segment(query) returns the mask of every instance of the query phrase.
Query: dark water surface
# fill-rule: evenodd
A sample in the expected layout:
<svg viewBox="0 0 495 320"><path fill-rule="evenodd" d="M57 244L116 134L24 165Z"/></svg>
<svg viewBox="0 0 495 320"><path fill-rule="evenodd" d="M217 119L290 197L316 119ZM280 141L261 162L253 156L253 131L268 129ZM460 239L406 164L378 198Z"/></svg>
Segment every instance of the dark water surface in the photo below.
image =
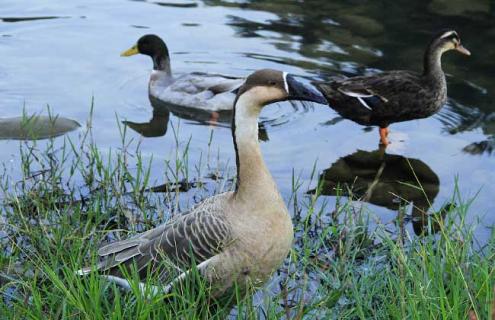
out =
<svg viewBox="0 0 495 320"><path fill-rule="evenodd" d="M440 113L432 118L393 125L385 162L376 163L378 134L346 120L341 121L329 107L280 104L266 108L262 113L263 155L285 198L290 196L293 168L305 183L303 193L317 185L308 181L314 165L328 187L324 194L330 204L335 202L334 184L357 176L361 179L355 191L358 196L383 163L387 166L373 192L367 196L369 210L376 213L384 223L395 219L397 203L390 194L395 193L427 210L424 199L397 184L397 179L411 180L406 163L416 168L436 212L450 201L457 178L462 198L467 200L477 195L470 212L469 220L480 218L483 226L478 229L479 238L486 238L495 219L495 104L495 2L485 0L463 1L434 0L430 1L316 1L129 1L119 0L97 1L32 1L3 0L0 9L0 117L20 116L24 107L29 114L44 111L48 103L54 113L85 123L89 116L91 97L95 100L93 127L97 144L103 151L120 147L120 136L117 118L134 122L129 125L151 139L130 130L129 135L148 157L153 156L153 178L160 183L165 160L175 155L176 143L170 128L180 126L180 140L186 143L191 138L189 159L192 166L207 152L211 131L214 137L209 149L219 154L220 163L232 167L235 162L230 131L226 125L214 126L203 125L209 116L187 113L180 118L165 111L153 112L146 92L151 63L147 57L120 58L119 53L132 45L142 34L155 33L164 38L171 52L173 72L206 71L240 75L265 67L280 69L311 79L324 79L339 74L351 76L398 68L420 70L424 48L437 29L455 27L472 55L468 58L449 51L442 60L447 76L450 100ZM0 141L0 161L8 163L14 172L19 165L18 141Z"/></svg>

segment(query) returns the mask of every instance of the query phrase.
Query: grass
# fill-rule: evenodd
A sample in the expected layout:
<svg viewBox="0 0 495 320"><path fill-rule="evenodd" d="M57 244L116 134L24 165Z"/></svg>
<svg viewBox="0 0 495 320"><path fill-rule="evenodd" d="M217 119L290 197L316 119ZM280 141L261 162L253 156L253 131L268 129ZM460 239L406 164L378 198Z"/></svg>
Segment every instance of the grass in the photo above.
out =
<svg viewBox="0 0 495 320"><path fill-rule="evenodd" d="M121 147L115 150L102 151L93 143L90 123L76 144L67 138L46 143L22 142L20 147L22 178L16 182L6 168L1 178L0 239L3 248L0 252L0 319L223 319L228 315L235 319L467 319L494 319L495 236L480 246L474 238L474 226L466 223L470 202L465 200L456 192L451 200L458 205L449 209L446 220L434 221L438 215L432 215L430 225L436 230L421 237L410 235L404 227L404 212L399 214L396 225L398 232L390 232L389 226L374 220L373 215L350 198L337 197L337 205L332 208L318 192L307 196L308 186L303 185L297 175L293 173L292 194L287 202L293 216L296 238L290 255L265 287L243 296L236 294L236 308L207 309L209 299L207 287L198 278L182 292L144 296L138 293L136 273L129 275L133 288L132 292L125 292L94 274L84 277L75 276L74 270L95 262L96 250L101 243L127 237L160 224L204 198L216 193L232 189L234 182L232 169L211 164L220 163L211 150L197 163L191 164L189 160L189 142L180 140L180 127L172 128L177 145L175 156L165 163L167 184L154 189L164 192L152 192L151 162L144 160L138 149L131 150L125 127L121 127ZM147 287L157 283L152 277L146 281Z"/></svg>

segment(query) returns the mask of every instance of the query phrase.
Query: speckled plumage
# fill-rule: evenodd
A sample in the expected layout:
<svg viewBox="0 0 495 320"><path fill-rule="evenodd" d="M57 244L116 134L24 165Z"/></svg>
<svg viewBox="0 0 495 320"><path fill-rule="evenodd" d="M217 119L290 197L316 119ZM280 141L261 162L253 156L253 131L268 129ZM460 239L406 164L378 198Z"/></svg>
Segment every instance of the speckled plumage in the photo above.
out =
<svg viewBox="0 0 495 320"><path fill-rule="evenodd" d="M314 82L315 86L321 91L326 98L330 107L336 111L343 117L367 126L371 125L386 128L392 123L424 118L428 117L439 111L446 101L447 97L447 87L444 73L441 67L441 55L448 50L456 50L469 56L469 52L460 43L460 38L454 30L441 31L431 42L425 52L423 73L402 70L385 72L368 76L360 76L327 82Z"/></svg>
<svg viewBox="0 0 495 320"><path fill-rule="evenodd" d="M392 123L429 117L440 109L446 101L447 91L445 77L443 73L432 76L425 76L421 74L409 71L392 71L370 76L365 76L327 83L316 84L328 101L329 105L343 117L364 125L371 125L385 127ZM355 97L349 95L344 92L361 93L369 97L361 97L370 108L366 107Z"/></svg>

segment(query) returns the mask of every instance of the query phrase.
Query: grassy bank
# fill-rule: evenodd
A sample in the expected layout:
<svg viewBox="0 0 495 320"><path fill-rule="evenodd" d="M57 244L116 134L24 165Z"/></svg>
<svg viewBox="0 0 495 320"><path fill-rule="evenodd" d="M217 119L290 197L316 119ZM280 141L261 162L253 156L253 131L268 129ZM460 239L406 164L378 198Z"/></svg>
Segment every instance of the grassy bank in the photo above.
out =
<svg viewBox="0 0 495 320"><path fill-rule="evenodd" d="M0 252L0 319L175 319L224 318L226 313L238 319L279 318L302 319L467 319L491 319L494 308L495 236L481 246L473 237L474 226L465 224L470 202L455 193L446 220L431 218L422 237L410 235L404 225L409 217L400 209L396 221L396 232L391 232L355 201L339 198L335 207L330 207L319 194L307 195L308 186L302 184L295 174L289 205L296 231L296 240L289 256L267 285L246 299L238 298L235 310L208 310L204 307L208 299L206 288L177 296L143 296L137 293L136 275L130 275L135 287L133 292L125 292L95 275L79 278L73 271L94 262L97 248L103 242L124 238L162 223L209 195L231 189L233 184L232 169L219 167L214 160L190 164L188 144L178 142L175 157L166 162L163 177L167 183L156 188L150 173L151 161L145 161L137 149L131 149L122 127L122 145L114 150L100 150L95 144L90 131L85 132L76 143L66 138L63 143L20 143L22 179L14 179L9 171L5 169L1 181L0 241L3 248ZM200 159L215 159L210 154ZM177 130L173 134L179 142Z"/></svg>

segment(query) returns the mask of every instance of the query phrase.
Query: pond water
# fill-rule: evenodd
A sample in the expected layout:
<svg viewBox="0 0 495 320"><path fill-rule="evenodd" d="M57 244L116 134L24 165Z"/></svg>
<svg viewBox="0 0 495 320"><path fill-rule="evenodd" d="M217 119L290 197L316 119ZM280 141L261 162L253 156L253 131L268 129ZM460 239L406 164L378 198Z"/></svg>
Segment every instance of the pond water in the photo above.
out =
<svg viewBox="0 0 495 320"><path fill-rule="evenodd" d="M469 215L471 221L480 218L481 224L477 231L480 239L488 237L495 219L495 169L495 79L495 2L484 0L462 1L433 0L429 1L323 1L167 1L81 0L67 1L3 0L0 10L0 117L15 117L21 114L45 112L48 103L52 112L84 124L89 117L91 101L94 96L93 128L98 146L104 151L120 147L119 120L126 120L147 138L130 129L128 134L148 158L153 157L153 176L157 182L162 178L163 164L174 152L177 145L170 128L180 126L180 137L186 141L191 137L189 161L193 164L210 149L218 152L220 161L233 167L235 161L229 125L205 125L205 115L159 112L154 115L146 90L152 62L145 56L123 58L118 55L145 33L159 34L169 46L173 72L205 71L244 76L259 68L280 69L308 79L324 80L339 73L349 76L391 69L421 70L423 52L432 34L441 28L452 27L458 31L465 46L473 52L469 58L450 52L443 57L443 67L448 76L449 101L439 114L427 119L391 125L391 144L387 151L387 167L371 195L367 196L369 210L375 213L385 222L395 219L397 206L393 193L424 207L425 201L396 184L397 179L411 180L406 159L417 170L436 211L450 201L457 181L462 198L468 200L476 196ZM262 112L263 155L285 199L290 197L293 170L307 186L303 193L317 185L310 178L314 165L328 187L324 193L330 205L335 202L334 183L348 181L350 172L361 179L358 188L366 189L381 164L376 164L378 133L340 118L328 107L281 103L267 108ZM19 141L0 141L0 162L9 163L14 172L19 163ZM77 139L77 132L68 134Z"/></svg>

